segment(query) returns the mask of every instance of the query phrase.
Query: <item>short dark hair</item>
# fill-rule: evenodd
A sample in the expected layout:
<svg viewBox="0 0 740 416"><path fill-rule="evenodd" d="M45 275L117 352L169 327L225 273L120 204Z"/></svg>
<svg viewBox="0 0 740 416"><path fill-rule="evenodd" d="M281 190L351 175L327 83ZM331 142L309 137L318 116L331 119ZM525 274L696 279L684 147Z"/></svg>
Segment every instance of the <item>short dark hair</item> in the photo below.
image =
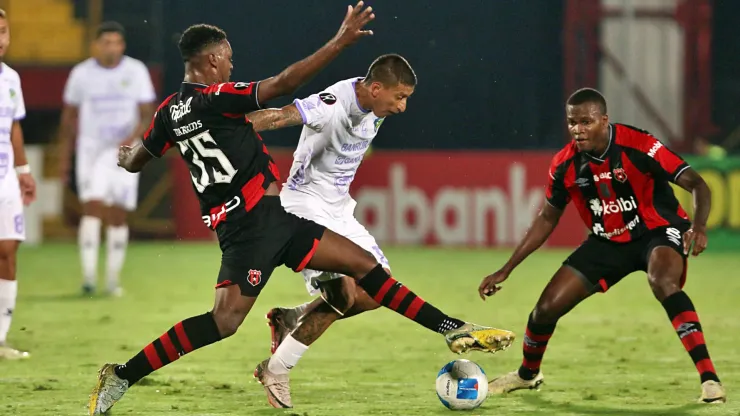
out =
<svg viewBox="0 0 740 416"><path fill-rule="evenodd" d="M125 31L124 27L120 23L113 21L108 21L100 24L96 30L96 39L98 39L102 36L107 33L117 33L124 37L125 37Z"/></svg>
<svg viewBox="0 0 740 416"><path fill-rule="evenodd" d="M227 39L226 32L216 26L205 24L196 24L187 28L180 38L178 45L182 58L186 62L198 54L204 49L212 45L217 44Z"/></svg>
<svg viewBox="0 0 740 416"><path fill-rule="evenodd" d="M400 84L414 87L417 83L417 78L415 73L411 66L405 58L397 54L387 54L376 58L370 66L364 80L365 83L379 82L385 85L394 86Z"/></svg>
<svg viewBox="0 0 740 416"><path fill-rule="evenodd" d="M607 115L607 105L605 97L597 90L592 88L581 88L573 93L568 99L565 105L578 105L586 103L593 103L598 105L600 110L603 115Z"/></svg>

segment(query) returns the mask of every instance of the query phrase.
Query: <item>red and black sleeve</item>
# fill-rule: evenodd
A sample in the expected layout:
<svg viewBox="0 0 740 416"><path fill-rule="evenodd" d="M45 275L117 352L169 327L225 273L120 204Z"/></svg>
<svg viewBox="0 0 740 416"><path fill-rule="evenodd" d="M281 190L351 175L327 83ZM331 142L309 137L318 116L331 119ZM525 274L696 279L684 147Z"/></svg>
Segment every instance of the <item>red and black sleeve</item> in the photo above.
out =
<svg viewBox="0 0 740 416"><path fill-rule="evenodd" d="M235 114L244 114L261 109L257 94L260 82L230 82L228 83L214 84L202 90L205 104L220 113Z"/></svg>

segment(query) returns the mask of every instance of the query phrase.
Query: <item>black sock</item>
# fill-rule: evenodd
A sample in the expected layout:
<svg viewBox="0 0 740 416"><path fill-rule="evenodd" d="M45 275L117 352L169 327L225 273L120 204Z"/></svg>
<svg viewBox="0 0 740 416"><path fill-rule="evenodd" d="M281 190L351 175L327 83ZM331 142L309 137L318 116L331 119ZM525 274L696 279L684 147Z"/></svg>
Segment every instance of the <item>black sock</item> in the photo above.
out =
<svg viewBox="0 0 740 416"><path fill-rule="evenodd" d="M357 282L376 302L406 317L435 332L443 333L449 330L458 328L464 325L463 321L448 316L419 297L402 284L394 279L384 270L379 263L374 269Z"/></svg>
<svg viewBox="0 0 740 416"><path fill-rule="evenodd" d="M662 304L683 345L693 361L698 372L702 383L708 380L713 380L719 382L714 366L708 352L699 318L689 297L682 290L664 299Z"/></svg>
<svg viewBox="0 0 740 416"><path fill-rule="evenodd" d="M149 344L125 364L116 367L115 372L119 377L128 381L130 386L154 371L178 359L189 352L221 340L217 326L211 313L207 313L189 318L175 325L157 339Z"/></svg>
<svg viewBox="0 0 740 416"><path fill-rule="evenodd" d="M530 313L523 341L523 360L518 372L520 377L525 380L531 380L535 378L539 372L541 363L543 357L548 343L555 329L556 324L538 324L533 322L532 313Z"/></svg>

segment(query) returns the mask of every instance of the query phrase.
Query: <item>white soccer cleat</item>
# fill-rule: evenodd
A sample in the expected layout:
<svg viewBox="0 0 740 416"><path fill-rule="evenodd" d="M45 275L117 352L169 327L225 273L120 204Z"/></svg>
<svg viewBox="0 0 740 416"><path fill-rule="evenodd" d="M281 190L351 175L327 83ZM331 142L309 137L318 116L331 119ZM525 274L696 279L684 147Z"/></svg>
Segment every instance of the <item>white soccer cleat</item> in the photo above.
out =
<svg viewBox="0 0 740 416"><path fill-rule="evenodd" d="M115 287L107 289L107 293L109 296L118 298L122 297L124 293L122 287L118 286Z"/></svg>
<svg viewBox="0 0 740 416"><path fill-rule="evenodd" d="M0 344L0 359L13 360L18 360L30 358L30 354L28 352L17 350L6 345Z"/></svg>
<svg viewBox="0 0 740 416"><path fill-rule="evenodd" d="M520 377L518 371L514 371L494 379L489 383L488 390L488 395L501 394L509 393L516 390L524 389L539 390L540 385L544 382L544 377L541 371L537 374L535 378L531 380L525 380Z"/></svg>
<svg viewBox="0 0 740 416"><path fill-rule="evenodd" d="M290 392L289 374L281 374L279 375L271 373L268 369L269 359L266 359L257 366L253 374L264 387L269 404L275 408L293 408Z"/></svg>
<svg viewBox="0 0 740 416"><path fill-rule="evenodd" d="M90 396L88 408L89 407L89 416L100 415L108 411L124 394L128 389L128 381L120 378L116 375L115 370L116 364L106 364L98 371L98 381Z"/></svg>
<svg viewBox="0 0 740 416"><path fill-rule="evenodd" d="M709 380L702 383L702 394L699 400L699 403L714 404L718 404L725 403L727 399L726 393L724 388L721 383L711 380Z"/></svg>

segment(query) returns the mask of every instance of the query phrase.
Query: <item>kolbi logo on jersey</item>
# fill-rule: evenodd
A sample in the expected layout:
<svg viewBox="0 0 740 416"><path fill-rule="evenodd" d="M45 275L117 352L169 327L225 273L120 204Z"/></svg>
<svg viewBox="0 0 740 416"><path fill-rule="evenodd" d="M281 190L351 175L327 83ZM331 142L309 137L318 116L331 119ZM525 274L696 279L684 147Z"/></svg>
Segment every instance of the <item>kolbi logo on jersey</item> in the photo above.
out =
<svg viewBox="0 0 740 416"><path fill-rule="evenodd" d="M171 118L173 121L177 121L183 118L183 117L191 112L191 104L193 97L189 97L185 103L181 101L177 104L170 107Z"/></svg>
<svg viewBox="0 0 740 416"><path fill-rule="evenodd" d="M622 212L628 212L637 209L637 203L632 196L628 201L623 198L620 198L614 201L600 201L596 198L589 200L589 206L595 216L600 216L608 214L614 214Z"/></svg>

